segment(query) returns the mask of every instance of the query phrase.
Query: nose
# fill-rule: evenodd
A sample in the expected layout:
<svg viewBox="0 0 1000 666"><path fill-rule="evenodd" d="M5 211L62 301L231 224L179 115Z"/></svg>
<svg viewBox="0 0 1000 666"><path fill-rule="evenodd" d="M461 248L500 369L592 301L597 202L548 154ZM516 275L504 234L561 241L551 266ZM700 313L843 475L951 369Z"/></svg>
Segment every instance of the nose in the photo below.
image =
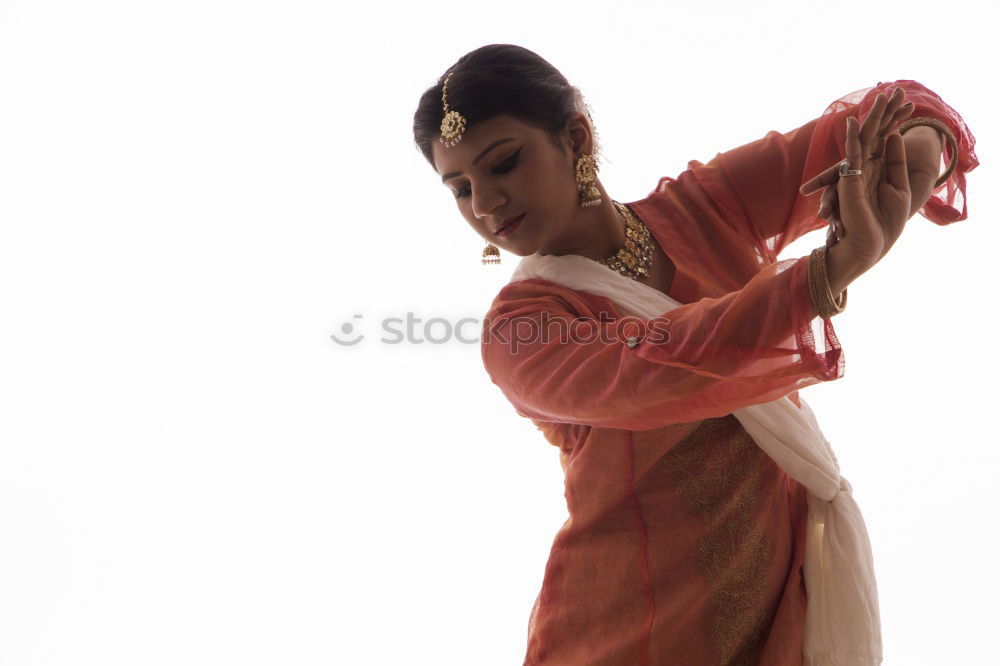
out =
<svg viewBox="0 0 1000 666"><path fill-rule="evenodd" d="M495 189L488 187L480 187L472 193L472 210L477 219L482 219L491 215L500 207L506 203L507 198Z"/></svg>

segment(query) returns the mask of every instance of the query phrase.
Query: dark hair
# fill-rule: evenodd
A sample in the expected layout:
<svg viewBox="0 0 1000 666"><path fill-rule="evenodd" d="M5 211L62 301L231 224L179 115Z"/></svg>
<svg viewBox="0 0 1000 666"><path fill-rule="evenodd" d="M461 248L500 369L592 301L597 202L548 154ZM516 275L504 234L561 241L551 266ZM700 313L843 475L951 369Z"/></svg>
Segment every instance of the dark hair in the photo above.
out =
<svg viewBox="0 0 1000 666"><path fill-rule="evenodd" d="M448 81L447 98L449 109L455 109L466 118L467 128L504 113L546 131L554 146L563 149L558 137L572 113L578 111L590 114L582 95L555 67L534 52L514 44L490 44L467 53L441 75L437 83L422 94L415 113L413 127L415 144L433 168L432 144L440 137L440 128L444 115L442 100L443 83L449 72L453 74ZM597 154L597 137L594 129L595 150Z"/></svg>

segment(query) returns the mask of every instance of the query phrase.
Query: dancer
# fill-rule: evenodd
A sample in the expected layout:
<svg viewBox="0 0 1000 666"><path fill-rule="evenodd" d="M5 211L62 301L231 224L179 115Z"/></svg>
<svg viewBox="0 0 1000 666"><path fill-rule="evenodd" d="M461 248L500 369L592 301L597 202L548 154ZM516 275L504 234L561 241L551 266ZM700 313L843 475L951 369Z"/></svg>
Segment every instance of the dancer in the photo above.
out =
<svg viewBox="0 0 1000 666"><path fill-rule="evenodd" d="M580 91L541 56L515 45L493 43L464 55L423 94L414 117L415 142L451 194L462 217L487 243L482 262L497 263L501 248L523 259L492 302L483 325L482 359L490 377L522 417L529 418L560 452L569 518L556 535L529 622L524 666L653 665L663 664L874 665L881 663L881 634L871 549L860 508L800 389L844 376L844 356L830 319L845 310L848 286L883 259L915 212L941 226L966 219L965 175L977 166L974 138L958 113L926 86L911 80L886 81L838 98L820 116L787 133L769 132L759 140L718 154L706 164L693 159L677 178L664 176L645 199L624 203L611 199L597 176L600 147L590 110ZM798 237L827 226L827 242L803 257L777 260L782 249ZM657 132L684 131L666 123Z"/></svg>

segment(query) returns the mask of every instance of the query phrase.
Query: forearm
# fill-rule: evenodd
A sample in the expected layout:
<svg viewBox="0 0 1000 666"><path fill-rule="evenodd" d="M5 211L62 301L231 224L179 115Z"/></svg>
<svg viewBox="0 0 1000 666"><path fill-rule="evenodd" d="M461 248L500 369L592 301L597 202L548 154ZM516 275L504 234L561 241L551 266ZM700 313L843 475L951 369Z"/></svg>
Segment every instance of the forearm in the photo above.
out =
<svg viewBox="0 0 1000 666"><path fill-rule="evenodd" d="M941 157L945 139L936 128L925 125L918 125L907 130L903 135L911 195L911 218L930 198L935 182L940 174Z"/></svg>

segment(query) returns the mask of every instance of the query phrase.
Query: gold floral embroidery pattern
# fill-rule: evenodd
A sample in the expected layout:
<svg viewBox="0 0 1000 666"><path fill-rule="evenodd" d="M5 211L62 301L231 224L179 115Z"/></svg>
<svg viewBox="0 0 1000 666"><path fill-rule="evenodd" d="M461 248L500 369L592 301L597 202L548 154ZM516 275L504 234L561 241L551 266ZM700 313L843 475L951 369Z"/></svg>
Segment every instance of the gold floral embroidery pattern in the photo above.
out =
<svg viewBox="0 0 1000 666"><path fill-rule="evenodd" d="M705 419L663 457L662 465L675 477L679 494L683 497L690 511L705 518L711 526L709 533L698 545L698 566L708 579L711 587L710 600L716 610L712 637L719 654L720 664L739 666L757 664L760 649L771 619L763 605L769 556L769 540L751 520L760 484L759 467L764 454L734 416L730 414L724 417Z"/></svg>

